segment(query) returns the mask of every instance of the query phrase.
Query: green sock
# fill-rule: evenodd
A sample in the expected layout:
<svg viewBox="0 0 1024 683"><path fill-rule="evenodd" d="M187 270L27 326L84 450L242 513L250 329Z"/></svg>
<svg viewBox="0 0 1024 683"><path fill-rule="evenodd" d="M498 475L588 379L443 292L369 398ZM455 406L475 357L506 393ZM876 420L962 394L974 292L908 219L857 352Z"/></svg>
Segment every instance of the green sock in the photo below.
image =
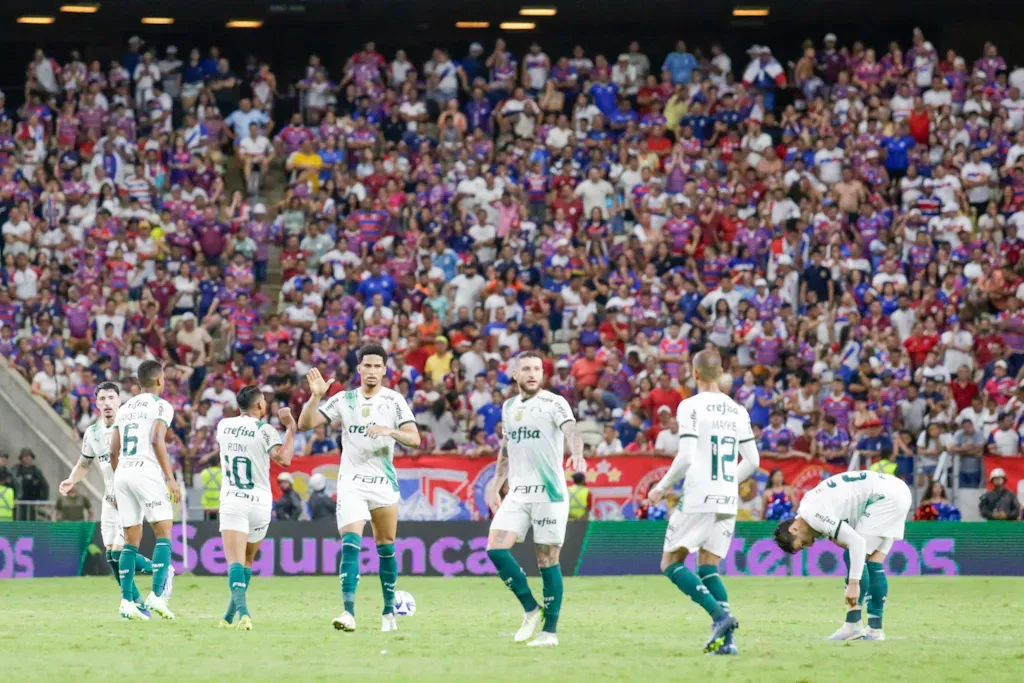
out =
<svg viewBox="0 0 1024 683"><path fill-rule="evenodd" d="M870 628L882 629L883 613L888 591L887 578L882 563L866 562L866 571L870 576L871 589L867 604L868 624Z"/></svg>
<svg viewBox="0 0 1024 683"><path fill-rule="evenodd" d="M697 567L697 574L705 587L712 596L727 613L729 610L728 596L726 589L719 573L717 565L701 565Z"/></svg>
<svg viewBox="0 0 1024 683"><path fill-rule="evenodd" d="M377 545L379 560L379 574L382 588L384 604L382 614L394 614L394 598L398 572L394 544Z"/></svg>
<svg viewBox="0 0 1024 683"><path fill-rule="evenodd" d="M556 565L539 569L543 582L544 620L543 631L552 633L556 632L563 594L563 578L560 565Z"/></svg>
<svg viewBox="0 0 1024 683"><path fill-rule="evenodd" d="M669 566L664 573L678 588L699 605L711 616L715 622L727 616L728 612L720 606L718 602L695 574L685 567L684 562L678 562Z"/></svg>
<svg viewBox="0 0 1024 683"><path fill-rule="evenodd" d="M171 554L171 543L169 539L162 538L157 540L155 544L152 562L153 579L152 583L153 587L153 593L159 598L162 594L170 564Z"/></svg>
<svg viewBox="0 0 1024 683"><path fill-rule="evenodd" d="M223 620L229 624L233 623L234 615L235 617L236 609L234 600L233 591L229 601L228 606L224 615Z"/></svg>
<svg viewBox="0 0 1024 683"><path fill-rule="evenodd" d="M136 574L144 573L145 574L153 574L153 565L150 559L137 553L135 562Z"/></svg>
<svg viewBox="0 0 1024 683"><path fill-rule="evenodd" d="M493 549L486 552L496 568L499 576L505 584L519 600L525 611L531 612L539 607L530 590L525 573L508 549Z"/></svg>
<svg viewBox="0 0 1024 683"><path fill-rule="evenodd" d="M236 612L234 597L232 596L230 600L223 620L230 624L232 623ZM244 567L243 571L246 588L246 591L250 583L252 576L252 571L251 567Z"/></svg>
<svg viewBox="0 0 1024 683"><path fill-rule="evenodd" d="M121 551L107 550L105 552L105 558L112 571L113 578L120 584L119 569L119 560Z"/></svg>
<svg viewBox="0 0 1024 683"><path fill-rule="evenodd" d="M119 561L119 579L122 595L122 599L129 600L134 602L136 594L134 577L135 571L135 556L137 553L137 548L132 545L125 545L120 554Z"/></svg>
<svg viewBox="0 0 1024 683"><path fill-rule="evenodd" d="M342 539L343 545L341 559L339 565L339 572L344 610L354 615L355 596L359 580L359 555L361 551L361 535L350 532L343 535Z"/></svg>
<svg viewBox="0 0 1024 683"><path fill-rule="evenodd" d="M864 567L860 582L860 592L858 600L857 607L848 610L846 618L846 622L860 624L862 619L862 608L866 598L870 590L871 581L867 566ZM848 550L844 550L844 560L848 568L850 565L850 556ZM849 582L849 573L844 581L846 586Z"/></svg>
<svg viewBox="0 0 1024 683"><path fill-rule="evenodd" d="M232 601L239 615L244 616L249 615L246 602L246 589L247 585L245 579L244 569L241 563L232 563L229 567L228 577Z"/></svg>

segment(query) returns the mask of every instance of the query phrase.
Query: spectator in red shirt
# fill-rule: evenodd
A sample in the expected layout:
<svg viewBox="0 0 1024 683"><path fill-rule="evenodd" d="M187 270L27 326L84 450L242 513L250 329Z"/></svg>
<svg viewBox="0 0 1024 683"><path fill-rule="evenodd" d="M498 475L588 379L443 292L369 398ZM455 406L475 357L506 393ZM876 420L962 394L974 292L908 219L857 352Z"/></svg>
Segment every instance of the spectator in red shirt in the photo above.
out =
<svg viewBox="0 0 1024 683"><path fill-rule="evenodd" d="M675 415L679 404L682 400L682 396L678 389L672 386L672 377L667 373L663 373L659 376L657 385L650 393L647 409L648 408L651 414L657 414L662 407L668 407L670 415Z"/></svg>

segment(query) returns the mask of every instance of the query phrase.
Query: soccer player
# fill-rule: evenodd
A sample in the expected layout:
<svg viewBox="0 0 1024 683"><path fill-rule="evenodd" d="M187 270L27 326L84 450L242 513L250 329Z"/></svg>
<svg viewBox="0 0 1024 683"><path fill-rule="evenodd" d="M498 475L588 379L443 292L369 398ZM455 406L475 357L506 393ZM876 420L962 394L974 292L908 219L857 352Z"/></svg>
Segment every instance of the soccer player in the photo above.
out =
<svg viewBox="0 0 1024 683"><path fill-rule="evenodd" d="M528 351L516 357L513 378L520 393L505 401L502 411L503 440L488 501L494 514L488 537L487 553L502 580L518 599L526 612L514 639L517 643L532 639L543 618L543 629L527 646L558 646L556 633L563 593L563 579L559 561L560 549L564 542L569 510L569 502L563 463L566 442L570 450L569 467L575 472L584 472L583 444L572 410L564 397L543 389L543 359L538 352ZM515 543L524 541L531 526L539 568L543 583L543 609L539 606L531 592L524 572L510 551ZM507 480L509 487L507 496L501 501L500 493Z"/></svg>
<svg viewBox="0 0 1024 683"><path fill-rule="evenodd" d="M112 382L103 382L95 389L95 399L101 418L88 429L83 438L80 458L68 477L59 486L60 494L66 496L85 478L94 461L98 462L104 482L104 493L101 515L101 534L105 549L105 557L112 570L113 577L120 585L119 562L124 543L124 536L114 498L114 477L110 462L111 439L117 410L121 403L118 385ZM152 561L138 553L135 559L135 572L152 573ZM133 601L146 613L137 589L133 593Z"/></svg>
<svg viewBox="0 0 1024 683"><path fill-rule="evenodd" d="M147 619L135 604L135 563L142 534L142 520L148 521L157 539L152 559L153 575L152 589L145 602L145 608L165 619L173 619L174 615L167 606L166 580L171 570L171 547L170 536L173 520L173 505L180 501L181 491L172 471L165 443L166 433L173 418L173 408L166 400L159 398L164 388L165 379L162 365L156 361L145 361L139 366L138 376L141 392L117 410L111 441L110 459L114 477L114 491L121 524L124 530L125 542L119 561L119 571L122 594L120 613L122 618L130 620Z"/></svg>
<svg viewBox="0 0 1024 683"><path fill-rule="evenodd" d="M263 422L268 412L267 402L259 387L250 385L243 388L235 397L242 415L221 420L217 427L217 442L219 447L223 476L220 496L219 521L225 555L229 565L228 577L231 598L224 618L219 625L220 629L230 627L237 612L239 616L238 630L252 630L252 623L246 600L247 589L252 577L252 563L267 532L271 518L273 500L270 481L270 460L286 467L290 465L294 452L295 421L289 408L280 409L278 416L286 431L284 441L275 428Z"/></svg>
<svg viewBox="0 0 1024 683"><path fill-rule="evenodd" d="M663 548L661 570L684 593L708 612L713 621L711 635L704 648L704 652L725 655L737 654L732 632L738 627L738 620L730 613L726 589L718 572L719 562L728 552L735 527L739 484L753 473L760 463L748 411L719 390L719 380L723 371L721 358L717 351L706 349L694 355L692 369L699 393L681 403L676 412L680 439L678 452L664 478L647 494L652 504L657 504L669 489L685 475L680 506L670 517ZM696 576L683 563L691 552L698 552Z"/></svg>
<svg viewBox="0 0 1024 683"><path fill-rule="evenodd" d="M324 380L317 368L311 369L307 375L311 396L303 408L298 421L298 429L306 431L330 422L339 422L342 427L342 460L338 475L336 520L343 544L339 570L344 612L332 621L336 629L350 632L356 629L354 612L362 534L368 519L371 523L379 558L379 572L383 595L382 632L398 631L394 610L394 596L398 572L394 543L397 533L399 493L398 479L393 464L395 442L414 449L420 444L420 437L412 411L401 394L383 386L387 359L386 351L378 344L366 344L358 352L360 389L336 393L321 405L321 401L334 380Z"/></svg>
<svg viewBox="0 0 1024 683"><path fill-rule="evenodd" d="M883 563L895 540L903 538L905 525L912 503L912 495L907 485L897 477L873 471L861 471L832 476L807 493L801 501L795 518L781 522L775 530L775 538L780 548L789 553L794 553L813 544L818 538L827 537L846 549L845 557L848 569L845 597L847 611L846 622L831 636L829 640L884 640L882 621L888 586ZM867 599L868 629L862 629L861 614L865 595Z"/></svg>

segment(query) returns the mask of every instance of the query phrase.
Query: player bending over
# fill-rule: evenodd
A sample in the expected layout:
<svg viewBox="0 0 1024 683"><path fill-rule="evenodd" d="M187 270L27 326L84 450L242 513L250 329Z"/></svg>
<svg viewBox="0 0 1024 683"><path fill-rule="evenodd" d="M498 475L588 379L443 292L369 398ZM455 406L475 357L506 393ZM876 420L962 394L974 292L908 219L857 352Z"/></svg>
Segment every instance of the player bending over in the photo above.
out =
<svg viewBox="0 0 1024 683"><path fill-rule="evenodd" d="M229 565L228 578L231 598L224 618L219 624L219 628L230 628L236 612L239 616L238 630L252 630L252 623L245 599L252 574L252 563L267 532L271 518L273 500L270 482L270 460L288 468L294 454L295 421L289 408L282 408L277 414L286 431L283 443L278 430L263 421L269 411L265 397L257 386L246 386L236 394L241 416L221 419L216 430L223 475L220 497L219 519L224 551Z"/></svg>
<svg viewBox="0 0 1024 683"><path fill-rule="evenodd" d="M912 495L907 485L897 477L872 471L862 471L832 476L807 493L801 501L795 519L780 522L775 531L775 538L780 548L789 553L794 553L813 544L819 538L825 536L847 549L845 556L848 568L845 598L848 612L845 623L831 636L830 640L884 640L882 621L888 586L883 563L895 540L903 538L905 523L912 504ZM868 628L864 630L861 624L861 607L866 595L867 601Z"/></svg>
<svg viewBox="0 0 1024 683"><path fill-rule="evenodd" d="M166 432L173 418L173 406L159 397L164 388L164 373L159 361L145 361L139 366L138 377L142 392L123 405L117 412L111 440L110 460L114 475L114 493L125 540L119 563L119 571L122 594L120 613L122 618L131 620L148 619L134 603L136 557L141 539L143 518L150 523L156 538L152 561L153 573L152 589L145 602L145 608L166 619L173 619L174 615L167 606L167 577L172 573L170 536L173 520L173 503L180 502L181 492L170 465L165 442Z"/></svg>
<svg viewBox="0 0 1024 683"><path fill-rule="evenodd" d="M519 600L525 611L523 622L514 637L515 642L530 640L543 618L543 630L527 645L532 646L558 646L556 631L563 594L563 580L559 561L560 549L564 542L569 510L568 494L562 462L567 442L570 450L568 465L574 472L584 472L583 442L568 402L561 396L543 389L543 359L538 353L529 351L517 356L513 378L520 393L505 401L502 411L503 442L496 466L496 473L489 495L489 505L495 512L489 532L487 552L502 580ZM524 541L531 526L543 587L544 606L540 607L531 592L524 572L509 550L515 543ZM509 486L508 496L502 502L500 492L507 479Z"/></svg>
<svg viewBox="0 0 1024 683"><path fill-rule="evenodd" d="M719 379L722 373L721 357L715 350L703 350L693 357L693 372L699 393L681 403L677 411L680 439L678 453L665 476L649 493L650 500L656 504L680 478L685 476L680 506L670 517L665 539L661 564L662 571L678 588L706 611L713 620L711 635L703 649L707 653L730 655L739 653L732 638L739 621L730 613L727 593L718 571L720 561L728 552L735 528L739 483L752 475L760 463L748 412L719 389ZM684 564L687 555L698 551L696 576Z"/></svg>
<svg viewBox="0 0 1024 683"><path fill-rule="evenodd" d="M112 382L103 382L95 389L96 404L102 418L88 429L83 438L80 458L67 479L58 486L61 495L68 496L76 485L83 480L94 461L98 461L104 484L104 491L101 515L101 534L105 549L105 557L115 580L120 586L119 563L125 540L114 497L114 475L110 463L111 440L117 410L121 404L118 386ZM140 553L135 556L135 572L152 573L152 562ZM133 593L133 600L144 615L148 614L143 605L136 586ZM170 592L170 583L163 590L167 596ZM169 572L168 582L172 576Z"/></svg>
<svg viewBox="0 0 1024 683"><path fill-rule="evenodd" d="M341 422L343 459L338 473L336 519L343 546L339 570L344 612L331 622L337 630L354 631L356 626L354 614L362 534L368 519L371 523L379 557L379 572L383 594L382 631L398 631L394 611L394 596L398 572L394 543L397 534L399 491L397 476L393 464L395 441L413 449L420 444L420 436L411 410L401 394L383 386L387 359L385 350L380 345L370 344L360 348L358 369L361 384L359 390L339 392L321 405L321 400L334 380L325 380L315 367L306 374L312 396L302 409L298 423L299 430L310 430L330 422Z"/></svg>

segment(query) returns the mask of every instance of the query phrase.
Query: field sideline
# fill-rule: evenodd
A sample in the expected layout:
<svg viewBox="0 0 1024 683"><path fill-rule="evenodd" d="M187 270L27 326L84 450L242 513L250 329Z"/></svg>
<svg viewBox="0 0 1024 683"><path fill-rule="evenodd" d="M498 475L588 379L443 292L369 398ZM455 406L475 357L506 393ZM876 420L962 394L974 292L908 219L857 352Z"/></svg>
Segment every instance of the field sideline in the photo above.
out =
<svg viewBox="0 0 1024 683"><path fill-rule="evenodd" d="M538 651L511 642L521 615L514 597L494 578L401 578L398 588L412 592L419 606L416 616L401 619L399 634L379 634L380 587L376 575L362 576L357 609L360 630L353 635L334 631L329 622L341 610L338 583L333 577L254 578L248 601L256 629L249 633L216 629L228 597L226 578L178 577L171 606L179 618L174 622L127 623L117 620L118 592L111 577L0 581L0 660L6 680L55 681L289 681L293 680L396 681L670 681L674 680L785 681L894 680L917 681L1019 681L1024 665L1024 649L1020 636L1024 580L1013 578L891 578L886 620L887 642L826 643L825 639L842 621L842 582L833 579L727 578L731 604L741 623L738 658L707 657L699 651L708 630L708 618L662 577L567 578L560 627L560 648ZM138 580L144 595L149 590L150 576ZM531 587L539 598L540 580L531 579Z"/></svg>

